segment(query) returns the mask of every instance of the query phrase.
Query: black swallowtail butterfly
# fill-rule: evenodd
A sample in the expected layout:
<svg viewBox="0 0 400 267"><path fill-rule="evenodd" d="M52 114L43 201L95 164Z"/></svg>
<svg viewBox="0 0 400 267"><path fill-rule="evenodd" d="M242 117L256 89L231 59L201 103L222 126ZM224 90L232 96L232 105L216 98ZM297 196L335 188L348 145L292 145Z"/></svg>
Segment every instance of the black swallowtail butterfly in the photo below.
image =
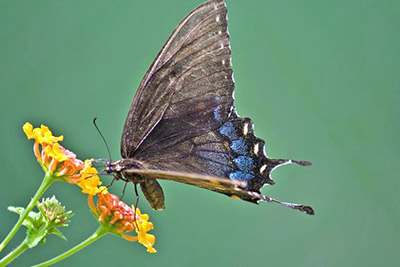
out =
<svg viewBox="0 0 400 267"><path fill-rule="evenodd" d="M105 169L107 173L114 173L115 177L138 184L152 207L159 210L164 208L164 195L157 179L172 180L204 188L255 203L262 201L275 202L314 215L312 207L291 203L281 202L261 194L260 189L266 184L275 184L270 176L271 171L279 165L291 163L310 166L309 162L284 159L269 159L264 152L264 141L256 137L253 132L253 122L248 118L242 118L238 116L233 105L234 82L232 77L231 52L227 23L227 9L223 0L211 0L199 6L184 18L173 32L152 64L140 84L128 113L122 136L121 147L122 161L108 162Z"/></svg>

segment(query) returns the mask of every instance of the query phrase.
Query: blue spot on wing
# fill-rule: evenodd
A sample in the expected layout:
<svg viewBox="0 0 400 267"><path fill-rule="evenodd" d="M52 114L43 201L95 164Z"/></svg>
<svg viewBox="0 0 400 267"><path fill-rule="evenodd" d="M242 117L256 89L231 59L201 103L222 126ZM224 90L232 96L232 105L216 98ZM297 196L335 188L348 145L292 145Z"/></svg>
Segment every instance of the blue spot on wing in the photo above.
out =
<svg viewBox="0 0 400 267"><path fill-rule="evenodd" d="M238 136L235 127L233 123L228 121L219 128L219 132L223 135L226 136L231 139L239 137Z"/></svg>
<svg viewBox="0 0 400 267"><path fill-rule="evenodd" d="M233 140L230 146L231 150L240 155L247 155L249 154L248 147L245 140L242 137L241 139L235 140Z"/></svg>
<svg viewBox="0 0 400 267"><path fill-rule="evenodd" d="M242 171L235 171L237 172L230 173L229 176L230 179L247 180L250 180L254 178L254 175L247 173L246 173Z"/></svg>
<svg viewBox="0 0 400 267"><path fill-rule="evenodd" d="M251 157L247 156L240 156L236 158L233 161L240 170L247 172L252 172L254 165L254 161Z"/></svg>
<svg viewBox="0 0 400 267"><path fill-rule="evenodd" d="M222 119L222 115L220 106L218 106L214 111L214 117L217 121L221 121Z"/></svg>

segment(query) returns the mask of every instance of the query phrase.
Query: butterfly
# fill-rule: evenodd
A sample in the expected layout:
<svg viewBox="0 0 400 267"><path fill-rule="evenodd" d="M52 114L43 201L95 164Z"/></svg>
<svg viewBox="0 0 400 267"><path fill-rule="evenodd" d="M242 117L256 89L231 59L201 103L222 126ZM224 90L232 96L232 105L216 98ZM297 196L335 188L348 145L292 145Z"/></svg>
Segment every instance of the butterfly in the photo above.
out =
<svg viewBox="0 0 400 267"><path fill-rule="evenodd" d="M255 203L262 201L279 203L291 208L310 214L314 214L313 209L309 206L279 201L261 194L260 190L266 184L275 184L270 175L271 171L281 165L292 163L307 166L310 162L284 159L271 159L266 156L264 149L264 141L254 135L253 124L249 118L242 118L238 116L233 104L234 81L232 75L231 50L227 24L227 9L224 0L211 0L199 6L186 16L172 33L145 75L139 86L129 110L123 131L121 143L121 160L106 163L105 172L112 174L117 178L140 185L141 190L153 209L159 210L164 209L164 193L157 179L170 180L196 186L224 194L231 197Z"/></svg>

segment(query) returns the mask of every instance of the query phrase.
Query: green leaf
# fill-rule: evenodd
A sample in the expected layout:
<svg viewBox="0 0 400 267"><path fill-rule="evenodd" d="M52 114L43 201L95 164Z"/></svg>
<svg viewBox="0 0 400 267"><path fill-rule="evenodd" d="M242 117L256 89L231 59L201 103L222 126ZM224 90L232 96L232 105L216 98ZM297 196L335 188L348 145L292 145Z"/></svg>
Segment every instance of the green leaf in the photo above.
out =
<svg viewBox="0 0 400 267"><path fill-rule="evenodd" d="M25 219L22 224L27 227L26 238L28 247L31 248L35 247L39 243L46 244L46 238L49 234L53 234L65 240L67 240L65 236L56 228L68 226L68 223L73 214L72 215L72 211L66 211L64 206L61 206L61 203L53 196L52 198L48 198L43 200L41 204L37 204L36 206L39 210L39 212L35 212L31 211ZM25 209L21 207L15 207L11 206L7 208L10 211L18 214L21 216Z"/></svg>
<svg viewBox="0 0 400 267"><path fill-rule="evenodd" d="M39 242L43 245L45 245L47 240L46 236L45 238L44 238Z"/></svg>
<svg viewBox="0 0 400 267"><path fill-rule="evenodd" d="M45 223L45 221L40 219L43 219L39 216L37 216L41 214L39 214L31 211L25 219L23 223L23 225L27 227L28 228L37 228L38 225Z"/></svg>
<svg viewBox="0 0 400 267"><path fill-rule="evenodd" d="M54 234L63 239L66 241L67 241L67 238L63 235L61 231L56 228L52 228L49 230L49 234Z"/></svg>
<svg viewBox="0 0 400 267"><path fill-rule="evenodd" d="M48 232L46 228L42 227L44 228L38 229L32 228L27 231L27 243L30 249L34 247L47 236Z"/></svg>
<svg viewBox="0 0 400 267"><path fill-rule="evenodd" d="M34 222L38 220L38 213L34 212L31 211L25 219L22 224L28 228L28 229L33 228L34 228L36 223ZM21 207L17 207L9 206L8 209L10 211L18 214L21 216L25 209Z"/></svg>
<svg viewBox="0 0 400 267"><path fill-rule="evenodd" d="M11 213L12 212L19 214L17 215L21 215L23 213L25 209L21 207L19 207L9 206L8 209Z"/></svg>

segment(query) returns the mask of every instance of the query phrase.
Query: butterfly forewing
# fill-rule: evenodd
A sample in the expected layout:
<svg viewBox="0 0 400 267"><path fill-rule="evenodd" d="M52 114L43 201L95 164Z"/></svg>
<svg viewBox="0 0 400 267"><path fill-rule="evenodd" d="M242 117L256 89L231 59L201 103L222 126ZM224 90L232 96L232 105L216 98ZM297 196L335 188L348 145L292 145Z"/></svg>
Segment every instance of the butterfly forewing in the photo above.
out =
<svg viewBox="0 0 400 267"><path fill-rule="evenodd" d="M227 32L226 9L225 3L221 0L215 0L206 3L197 8L184 19L175 30L155 60L142 81L129 111L122 136L121 151L122 156L126 158L133 157L157 125L162 122L174 125L188 130L188 136L196 135L200 131L206 131L218 127L219 122L212 120L212 113L219 107L220 118L227 118L233 101L232 96L233 89L232 72L230 65L230 56L229 37ZM174 133L180 134L177 128ZM184 120L185 117L192 121Z"/></svg>

